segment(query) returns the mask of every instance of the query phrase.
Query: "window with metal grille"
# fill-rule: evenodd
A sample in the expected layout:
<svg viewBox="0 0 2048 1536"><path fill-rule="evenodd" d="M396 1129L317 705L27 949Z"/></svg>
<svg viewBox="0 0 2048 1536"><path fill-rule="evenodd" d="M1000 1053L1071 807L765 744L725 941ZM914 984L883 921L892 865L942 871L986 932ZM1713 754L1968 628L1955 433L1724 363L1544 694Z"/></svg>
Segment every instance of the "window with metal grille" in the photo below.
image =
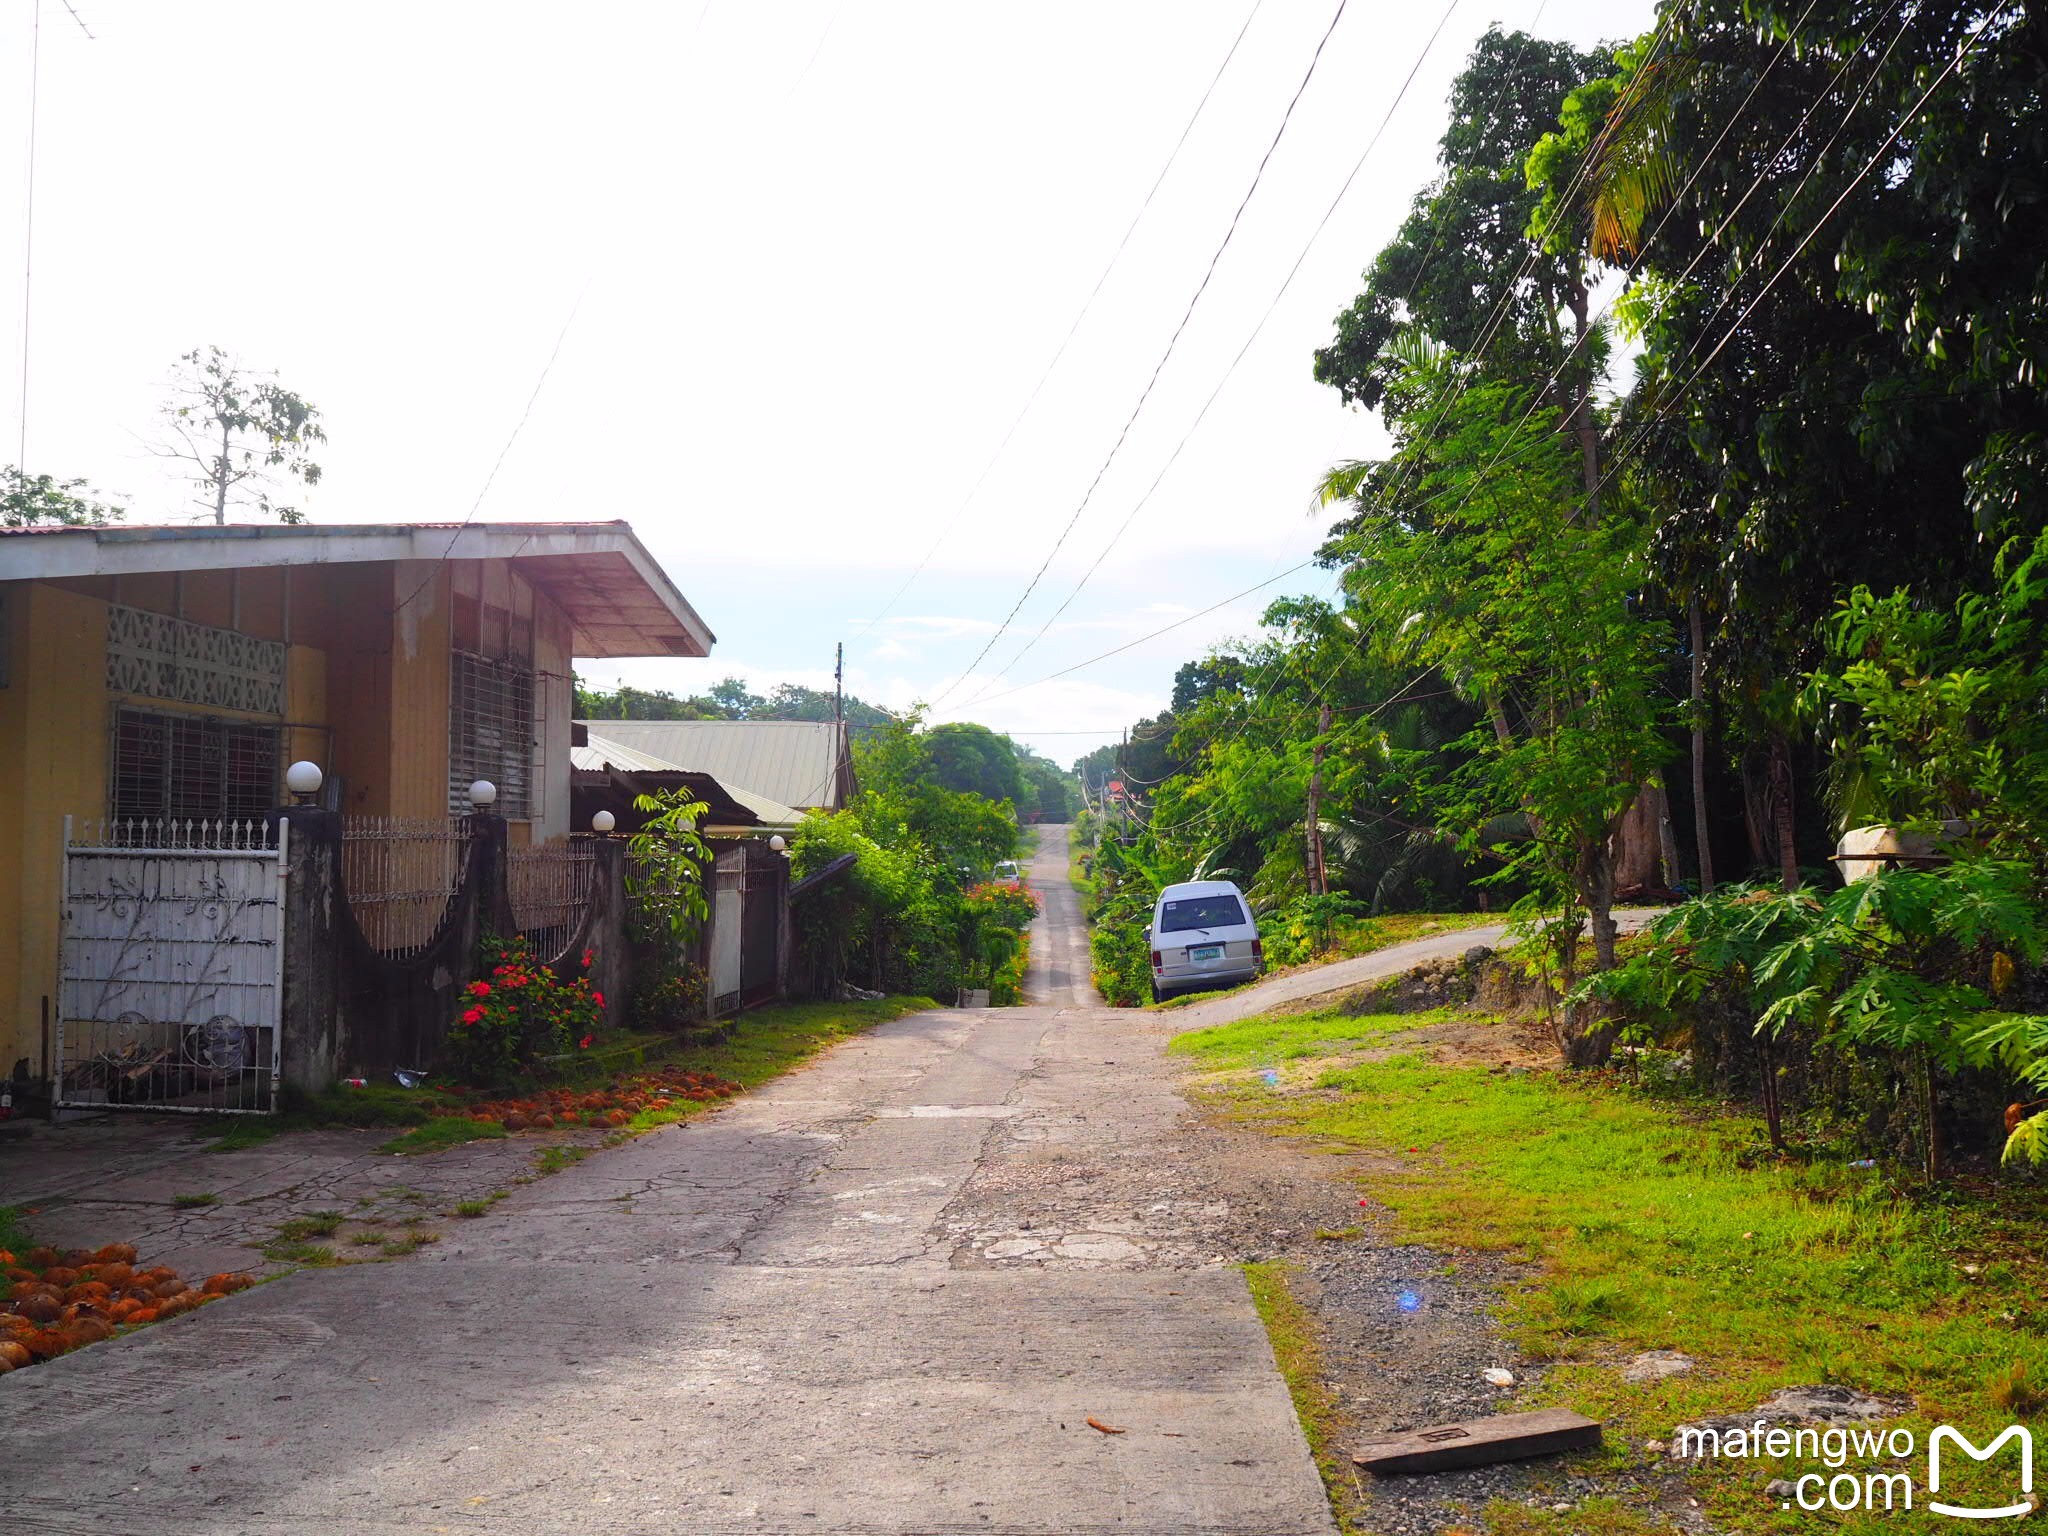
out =
<svg viewBox="0 0 2048 1536"><path fill-rule="evenodd" d="M280 728L193 715L155 713L123 708L116 713L110 812L116 819L251 819L265 816L278 802Z"/></svg>
<svg viewBox="0 0 2048 1536"><path fill-rule="evenodd" d="M463 651L452 652L449 776L449 805L452 815L470 811L469 784L483 778L496 786L495 814L521 821L531 816L531 784L535 745L534 676L531 668L516 662L495 660Z"/></svg>

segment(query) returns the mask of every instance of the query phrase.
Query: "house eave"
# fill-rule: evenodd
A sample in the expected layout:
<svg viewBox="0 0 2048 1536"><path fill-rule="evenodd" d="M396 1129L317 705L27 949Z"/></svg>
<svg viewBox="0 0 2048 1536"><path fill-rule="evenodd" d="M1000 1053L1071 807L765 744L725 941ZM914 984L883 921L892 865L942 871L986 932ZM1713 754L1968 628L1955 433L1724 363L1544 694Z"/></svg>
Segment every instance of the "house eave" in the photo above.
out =
<svg viewBox="0 0 2048 1536"><path fill-rule="evenodd" d="M570 618L575 656L589 658L708 655L716 637L624 521L560 523L433 523L46 528L0 531L0 580L77 578L351 563L503 559L545 592Z"/></svg>

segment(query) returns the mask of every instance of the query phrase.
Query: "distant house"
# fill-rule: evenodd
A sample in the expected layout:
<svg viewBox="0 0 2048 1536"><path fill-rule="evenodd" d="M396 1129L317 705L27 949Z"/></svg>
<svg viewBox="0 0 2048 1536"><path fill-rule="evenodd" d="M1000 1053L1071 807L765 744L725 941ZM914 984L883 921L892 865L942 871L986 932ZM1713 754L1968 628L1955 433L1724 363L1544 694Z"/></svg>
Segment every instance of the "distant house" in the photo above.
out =
<svg viewBox="0 0 2048 1536"><path fill-rule="evenodd" d="M65 822L125 824L103 837L137 843L136 827L259 820L285 798L284 767L305 758L324 769L323 802L353 818L443 822L468 810L471 781L490 780L514 847L560 842L571 830L572 657L706 656L715 637L623 521L553 524L387 524L350 526L52 527L0 530L0 1076L17 1061L45 1067L59 970L60 898L67 875ZM99 964L81 952L64 966Z"/></svg>
<svg viewBox="0 0 2048 1536"><path fill-rule="evenodd" d="M782 821L790 812L833 811L844 808L854 796L855 784L847 726L838 722L589 720L577 723L587 734L587 746L578 750L582 762L593 768L606 763L623 770L683 772L707 774L735 796L754 796L763 821Z"/></svg>

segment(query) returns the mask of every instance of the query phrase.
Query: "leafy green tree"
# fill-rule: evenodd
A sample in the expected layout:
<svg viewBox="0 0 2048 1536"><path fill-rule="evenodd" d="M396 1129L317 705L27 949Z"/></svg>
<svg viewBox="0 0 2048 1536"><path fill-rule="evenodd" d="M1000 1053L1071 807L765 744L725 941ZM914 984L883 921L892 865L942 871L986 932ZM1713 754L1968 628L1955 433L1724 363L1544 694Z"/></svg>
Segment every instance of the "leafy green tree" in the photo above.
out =
<svg viewBox="0 0 2048 1536"><path fill-rule="evenodd" d="M125 517L125 508L94 499L84 479L59 480L47 475L29 475L14 465L0 471L0 528L44 525L101 526Z"/></svg>
<svg viewBox="0 0 2048 1536"><path fill-rule="evenodd" d="M1478 706L1484 718L1462 745L1465 756L1433 785L1432 815L1470 850L1497 859L1504 874L1528 882L1533 901L1562 915L1552 928L1558 969L1570 985L1581 935L1589 926L1598 970L1615 965L1613 840L1640 787L1665 753L1662 711L1652 689L1663 634L1633 603L1646 574L1642 528L1626 518L1587 519L1560 411L1505 383L1470 384L1457 367L1438 364L1400 384L1418 406L1397 423L1398 456L1411 472L1414 497L1396 510L1368 507L1349 547L1348 588L1381 655L1435 669ZM1575 1064L1603 1059L1612 1036L1573 1014L1560 1045ZM1498 832L1516 812L1524 836L1511 842ZM1516 465L1511 476L1491 472L1504 459Z"/></svg>
<svg viewBox="0 0 2048 1536"><path fill-rule="evenodd" d="M1315 355L1315 378L1338 389L1347 403L1405 411L1401 390L1438 346L1460 355L1478 376L1540 387L1579 445L1585 496L1597 505L1602 475L1592 388L1606 362L1604 340L1593 324L1585 249L1531 228L1544 193L1530 185L1527 163L1531 147L1556 121L1560 102L1584 81L1608 71L1605 55L1493 27L1484 34L1452 87L1449 125L1439 145L1440 176L1416 198L1408 217L1365 274L1365 290L1337 320L1337 338Z"/></svg>
<svg viewBox="0 0 2048 1536"><path fill-rule="evenodd" d="M318 484L323 470L310 454L327 439L318 408L277 382L275 375L253 372L216 345L181 355L174 370L171 399L161 410L167 433L154 452L184 462L215 522L225 524L231 500L287 523L303 522L303 512L272 500L271 489L281 476L310 487Z"/></svg>
<svg viewBox="0 0 2048 1536"><path fill-rule="evenodd" d="M1015 749L1009 741L981 725L963 722L937 725L926 734L926 746L932 775L942 787L1015 806L1025 797Z"/></svg>
<svg viewBox="0 0 2048 1536"><path fill-rule="evenodd" d="M768 702L761 696L750 692L744 679L729 676L707 690L704 698L727 719L736 720L751 718Z"/></svg>

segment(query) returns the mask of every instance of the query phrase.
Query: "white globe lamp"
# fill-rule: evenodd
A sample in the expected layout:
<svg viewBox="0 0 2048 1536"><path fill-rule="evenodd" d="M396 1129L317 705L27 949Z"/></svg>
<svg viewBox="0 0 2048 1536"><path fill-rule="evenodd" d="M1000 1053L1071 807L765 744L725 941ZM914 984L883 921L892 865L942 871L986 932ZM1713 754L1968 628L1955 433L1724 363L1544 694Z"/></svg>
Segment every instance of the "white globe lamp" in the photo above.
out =
<svg viewBox="0 0 2048 1536"><path fill-rule="evenodd" d="M778 853L786 851L788 845L786 839L780 834L775 834L768 839L771 850Z"/></svg>
<svg viewBox="0 0 2048 1536"><path fill-rule="evenodd" d="M302 803L309 803L322 787L324 776L320 767L311 761L303 760L292 763L286 770L285 781L287 789Z"/></svg>
<svg viewBox="0 0 2048 1536"><path fill-rule="evenodd" d="M495 802L497 795L497 787L489 780L479 779L469 786L468 797L474 809L481 811L488 810Z"/></svg>
<svg viewBox="0 0 2048 1536"><path fill-rule="evenodd" d="M593 815L591 824L594 831L600 834L608 834L613 831L616 825L616 819L612 812L601 809Z"/></svg>

